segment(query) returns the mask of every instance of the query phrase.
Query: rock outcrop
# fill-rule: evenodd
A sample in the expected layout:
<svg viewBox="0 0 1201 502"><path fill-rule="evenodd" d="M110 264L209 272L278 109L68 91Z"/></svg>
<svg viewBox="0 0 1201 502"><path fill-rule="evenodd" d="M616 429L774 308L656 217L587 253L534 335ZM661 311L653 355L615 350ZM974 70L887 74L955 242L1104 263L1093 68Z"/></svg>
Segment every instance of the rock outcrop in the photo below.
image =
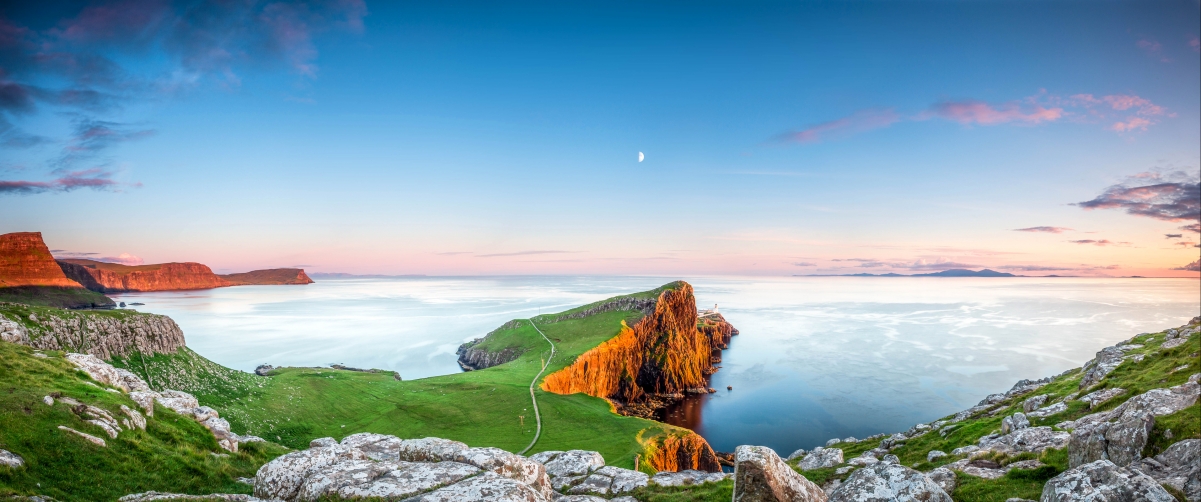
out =
<svg viewBox="0 0 1201 502"><path fill-rule="evenodd" d="M1201 439L1188 439L1174 444L1155 457L1143 459L1139 462L1130 466L1134 470L1150 476L1161 484L1170 486L1184 493L1189 501L1201 501Z"/></svg>
<svg viewBox="0 0 1201 502"><path fill-rule="evenodd" d="M22 467L25 463L22 457L6 450L0 449L0 467L5 467L11 469L16 469Z"/></svg>
<svg viewBox="0 0 1201 502"><path fill-rule="evenodd" d="M720 460L704 438L690 430L682 429L675 433L648 440L646 447L645 462L657 471L665 471L700 470L710 472L721 472Z"/></svg>
<svg viewBox="0 0 1201 502"><path fill-rule="evenodd" d="M208 266L192 262L129 266L83 259L62 259L57 261L62 272L88 289L102 293L121 292L208 289L233 285L233 283L214 274Z"/></svg>
<svg viewBox="0 0 1201 502"><path fill-rule="evenodd" d="M1069 446L1069 465L1074 467L1103 459L1108 460L1119 466L1126 466L1140 459L1155 422L1155 417L1172 414L1196 403L1201 395L1201 374L1193 374L1186 383L1168 388L1154 389L1133 397L1112 410L1084 416L1074 421L1062 425L1072 431Z"/></svg>
<svg viewBox="0 0 1201 502"><path fill-rule="evenodd" d="M91 354L101 359L130 356L136 353L146 354L173 353L185 344L183 332L175 322L167 316L129 312L114 313L81 311L57 311L51 314L38 314L16 305L9 313L21 318L9 318L0 312L0 336L6 341L23 344L42 350L58 350Z"/></svg>
<svg viewBox="0 0 1201 502"><path fill-rule="evenodd" d="M1175 498L1152 478L1144 474L1118 466L1106 459L1097 461L1074 467L1049 480L1045 485L1040 498L1040 502L1173 502Z"/></svg>
<svg viewBox="0 0 1201 502"><path fill-rule="evenodd" d="M832 467L843 463L843 450L836 448L815 447L812 452L804 456L797 466L804 471ZM861 457L861 462L869 462L866 458L871 458L870 463L874 463L878 460L874 457Z"/></svg>
<svg viewBox="0 0 1201 502"><path fill-rule="evenodd" d="M823 502L827 500L827 495L821 488L793 470L770 448L759 446L739 446L735 451L735 464L733 500L740 502Z"/></svg>
<svg viewBox="0 0 1201 502"><path fill-rule="evenodd" d="M288 501L306 501L326 498L430 501L511 501L536 502L592 500L589 495L611 496L628 492L648 484L650 478L645 473L605 465L600 453L582 450L541 452L528 458L495 448L472 448L460 442L437 438L407 439L371 433L349 435L340 442L330 438L314 439L309 449L284 455L259 468L254 481L255 497Z"/></svg>
<svg viewBox="0 0 1201 502"><path fill-rule="evenodd" d="M852 475L829 494L829 502L952 502L951 498L940 485L922 473L895 463L882 462L877 464L857 470Z"/></svg>
<svg viewBox="0 0 1201 502"><path fill-rule="evenodd" d="M310 284L314 282L302 268L279 268L275 269L254 270L250 272L218 275L233 285L297 285Z"/></svg>
<svg viewBox="0 0 1201 502"><path fill-rule="evenodd" d="M19 232L0 235L0 288L27 286L49 286L75 288L82 287L80 283L67 277L59 267L44 242L40 232Z"/></svg>

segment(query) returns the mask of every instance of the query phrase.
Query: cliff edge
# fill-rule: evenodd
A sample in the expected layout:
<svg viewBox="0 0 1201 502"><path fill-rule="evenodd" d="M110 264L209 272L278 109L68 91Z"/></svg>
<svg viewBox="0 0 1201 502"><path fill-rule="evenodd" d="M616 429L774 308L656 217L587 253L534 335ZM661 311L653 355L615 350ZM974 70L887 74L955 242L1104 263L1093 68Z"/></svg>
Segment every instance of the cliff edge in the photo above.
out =
<svg viewBox="0 0 1201 502"><path fill-rule="evenodd" d="M0 302L0 340L29 346L36 349L86 353L105 360L115 357L128 357L135 354L153 355L173 353L185 345L184 333L170 317L127 310L101 311L71 311Z"/></svg>
<svg viewBox="0 0 1201 502"><path fill-rule="evenodd" d="M91 290L103 293L121 292L207 289L234 285L233 283L214 274L208 266L192 262L129 266L83 259L61 259L56 261L65 275Z"/></svg>
<svg viewBox="0 0 1201 502"><path fill-rule="evenodd" d="M12 301L36 305L71 308L110 307L115 303L105 296L87 290L78 282L67 277L55 261L39 232L19 232L0 235L0 301Z"/></svg>
<svg viewBox="0 0 1201 502"><path fill-rule="evenodd" d="M277 268L251 271L243 273L224 274L217 276L235 285L297 285L310 284L314 282L301 268Z"/></svg>

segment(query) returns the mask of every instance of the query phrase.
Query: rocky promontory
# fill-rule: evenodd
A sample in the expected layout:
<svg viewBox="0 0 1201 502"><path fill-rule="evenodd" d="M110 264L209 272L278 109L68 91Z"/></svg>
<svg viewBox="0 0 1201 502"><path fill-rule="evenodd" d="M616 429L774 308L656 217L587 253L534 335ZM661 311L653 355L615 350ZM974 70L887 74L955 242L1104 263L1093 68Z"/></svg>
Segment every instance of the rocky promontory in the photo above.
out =
<svg viewBox="0 0 1201 502"><path fill-rule="evenodd" d="M0 235L0 301L13 301L39 305L72 308L110 307L115 303L103 295L87 290L78 282L66 276L55 261L39 232L19 232Z"/></svg>
<svg viewBox="0 0 1201 502"><path fill-rule="evenodd" d="M274 269L255 270L250 272L218 275L233 285L297 285L310 284L314 282L301 268L278 268Z"/></svg>
<svg viewBox="0 0 1201 502"><path fill-rule="evenodd" d="M214 274L208 266L192 262L130 266L84 259L59 259L58 264L66 275L91 290L103 293L150 291L209 289L234 285L233 283Z"/></svg>
<svg viewBox="0 0 1201 502"><path fill-rule="evenodd" d="M37 349L86 353L105 360L115 357L128 357L135 354L149 355L174 352L185 345L184 333L170 317L129 311L72 311L56 309L40 309L20 304L0 303L0 340L30 346Z"/></svg>

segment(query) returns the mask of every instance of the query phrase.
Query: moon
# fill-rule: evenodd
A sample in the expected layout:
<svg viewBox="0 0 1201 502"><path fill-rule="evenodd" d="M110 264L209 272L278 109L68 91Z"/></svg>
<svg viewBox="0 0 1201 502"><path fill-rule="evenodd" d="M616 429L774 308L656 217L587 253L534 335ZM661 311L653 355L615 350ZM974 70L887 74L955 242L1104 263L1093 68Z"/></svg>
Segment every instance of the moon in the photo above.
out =
<svg viewBox="0 0 1201 502"><path fill-rule="evenodd" d="M638 152L638 162L642 163L645 157L643 153L644 152Z"/></svg>

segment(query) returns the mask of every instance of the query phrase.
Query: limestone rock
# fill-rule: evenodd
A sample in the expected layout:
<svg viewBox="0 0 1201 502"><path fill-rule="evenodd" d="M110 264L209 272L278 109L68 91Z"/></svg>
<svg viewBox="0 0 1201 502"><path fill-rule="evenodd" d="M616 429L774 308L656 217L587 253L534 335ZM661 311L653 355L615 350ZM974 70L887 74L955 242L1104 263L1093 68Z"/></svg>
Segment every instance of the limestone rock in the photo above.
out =
<svg viewBox="0 0 1201 502"><path fill-rule="evenodd" d="M447 487L439 489L417 498L414 502L451 502L474 501L516 502L551 502L549 498L545 497L526 484L489 472L485 473Z"/></svg>
<svg viewBox="0 0 1201 502"><path fill-rule="evenodd" d="M1023 403L1023 412L1028 413L1042 407L1050 396L1045 394L1036 396L1026 399Z"/></svg>
<svg viewBox="0 0 1201 502"><path fill-rule="evenodd" d="M546 468L543 464L497 448L468 448L457 453L454 459L458 462L468 464L529 485L539 491L545 497L553 497L553 492ZM615 484L625 485L629 477L623 477L621 483L617 483L617 475L616 470L612 476ZM646 478L645 474L635 472L624 469L619 469ZM621 493L630 489L614 490L613 493ZM647 484L643 478L642 485ZM607 467L602 469L617 469Z"/></svg>
<svg viewBox="0 0 1201 502"><path fill-rule="evenodd" d="M456 441L439 438L427 437L428 438L404 440L399 443L397 453L398 460L407 461L435 462L455 459L458 454L468 448L466 444Z"/></svg>
<svg viewBox="0 0 1201 502"><path fill-rule="evenodd" d="M770 448L759 446L744 446L737 447L735 454L735 466L733 499L742 502L823 502L827 500L826 494L822 489L793 470Z"/></svg>
<svg viewBox="0 0 1201 502"><path fill-rule="evenodd" d="M733 475L729 473L713 473L695 470L683 470L685 471L673 472L665 471L657 473L649 479L649 483L662 486L687 486L713 482L719 482L729 478Z"/></svg>
<svg viewBox="0 0 1201 502"><path fill-rule="evenodd" d="M1051 405L1026 413L1027 417L1032 417L1043 418L1066 411L1068 408L1066 403L1062 402L1058 402Z"/></svg>
<svg viewBox="0 0 1201 502"><path fill-rule="evenodd" d="M1018 430L1026 428L1030 426L1029 421L1023 412L1018 412L1002 420L1001 434L1008 434Z"/></svg>
<svg viewBox="0 0 1201 502"><path fill-rule="evenodd" d="M604 467L604 459L597 451L571 450L556 455L554 459L545 464L547 474L553 478L587 475L597 468Z"/></svg>
<svg viewBox="0 0 1201 502"><path fill-rule="evenodd" d="M379 462L367 459L339 462L312 474L306 479L298 493L298 500L315 500L321 497L337 496L343 499L378 498L389 500L400 500L458 482L481 472L477 467L450 461L430 463L393 462L389 461Z"/></svg>
<svg viewBox="0 0 1201 502"><path fill-rule="evenodd" d="M851 465L860 467L874 464L879 462L876 456L870 451L867 451L857 457L850 459L847 463Z"/></svg>
<svg viewBox="0 0 1201 502"><path fill-rule="evenodd" d="M312 448L283 455L262 466L256 473L254 491L255 497L274 499L290 500L294 498L304 482L309 476L328 466L344 461L368 459L366 455L358 449L339 445L334 447Z"/></svg>
<svg viewBox="0 0 1201 502"><path fill-rule="evenodd" d="M0 341L20 344L29 346L30 342L27 331L20 323L7 319L4 315L0 314Z"/></svg>
<svg viewBox="0 0 1201 502"><path fill-rule="evenodd" d="M153 417L154 403L161 397L161 393L150 391L133 391L128 396L145 412L147 416Z"/></svg>
<svg viewBox="0 0 1201 502"><path fill-rule="evenodd" d="M1038 427L1028 427L1016 430L1011 433L999 436L983 436L978 443L980 449L1007 453L1024 452L1040 453L1048 448L1061 448L1067 445L1071 436L1068 432L1054 431L1051 427L1045 426Z"/></svg>
<svg viewBox="0 0 1201 502"><path fill-rule="evenodd" d="M932 462L935 460L946 456L946 453L938 450L932 450L927 453L927 462Z"/></svg>
<svg viewBox="0 0 1201 502"><path fill-rule="evenodd" d="M1149 476L1118 466L1107 460L1098 460L1093 462L1074 467L1049 480L1045 485L1040 498L1042 502L1175 502L1174 497Z"/></svg>
<svg viewBox="0 0 1201 502"><path fill-rule="evenodd" d="M798 465L803 471L832 467L843 462L843 450L835 448L828 448L816 447L814 451L805 456Z"/></svg>
<svg viewBox="0 0 1201 502"><path fill-rule="evenodd" d="M949 469L985 479L997 479L1003 477L1009 470L1016 469L1034 469L1042 466L1043 464L1037 460L1028 460L1016 462L1003 466L990 460L982 459L963 459L944 466Z"/></svg>
<svg viewBox="0 0 1201 502"><path fill-rule="evenodd" d="M1140 459L1156 417L1174 413L1195 404L1201 394L1201 386L1198 382L1199 375L1193 375L1186 383L1169 388L1154 389L1133 397L1112 410L1088 415L1070 423L1068 427L1073 429L1069 446L1069 465L1074 467L1106 458L1119 466L1125 466Z"/></svg>
<svg viewBox="0 0 1201 502"><path fill-rule="evenodd" d="M338 441L331 437L324 437L311 440L309 444L310 448L323 447L329 447L337 445Z"/></svg>
<svg viewBox="0 0 1201 502"><path fill-rule="evenodd" d="M1172 445L1162 453L1152 458L1143 459L1137 463L1130 465L1131 469L1147 475L1164 485L1168 485L1184 493L1189 501L1201 501L1201 439L1188 439Z"/></svg>
<svg viewBox="0 0 1201 502"><path fill-rule="evenodd" d="M961 455L968 455L975 452L980 450L980 447L975 445L967 445L969 446L960 447L952 450L951 454L956 456Z"/></svg>
<svg viewBox="0 0 1201 502"><path fill-rule="evenodd" d="M949 494L953 492L957 486L957 476L954 471L946 467L940 467L931 471L927 476L932 481Z"/></svg>
<svg viewBox="0 0 1201 502"><path fill-rule="evenodd" d="M828 440L825 444L826 447L829 447L839 443L843 441L842 440L838 438L835 438Z"/></svg>
<svg viewBox="0 0 1201 502"><path fill-rule="evenodd" d="M1126 392L1126 389L1116 388L1106 388L1085 395L1079 398L1079 400L1088 404L1090 409L1094 408L1103 403Z"/></svg>
<svg viewBox="0 0 1201 502"><path fill-rule="evenodd" d="M146 428L146 419L141 413L121 404L120 409L128 418L129 423L128 423L127 428L137 428L143 430Z"/></svg>
<svg viewBox="0 0 1201 502"><path fill-rule="evenodd" d="M158 491L150 491L148 492L126 495L117 500L120 502L146 502L172 500L172 501L201 502L269 502L249 495L241 494L221 494L197 495L157 492Z"/></svg>
<svg viewBox="0 0 1201 502"><path fill-rule="evenodd" d="M98 437L94 436L60 425L56 428L74 434L81 437L86 440L98 446L106 447L106 442L102 439Z"/></svg>
<svg viewBox="0 0 1201 502"><path fill-rule="evenodd" d="M183 332L175 322L167 316L139 313L117 317L85 311L63 311L33 318L33 325L25 329L27 341L22 343L41 350L61 350L67 352L85 352L102 360L108 360L114 357L128 357L136 353L147 354L173 353L186 344Z"/></svg>
<svg viewBox="0 0 1201 502"><path fill-rule="evenodd" d="M796 459L804 456L808 451L804 449L797 449L788 456L786 460L790 462Z"/></svg>
<svg viewBox="0 0 1201 502"><path fill-rule="evenodd" d="M95 381L115 387L127 392L131 391L126 386L123 378L116 368L101 360L92 354L67 353L65 359L87 374Z"/></svg>
<svg viewBox="0 0 1201 502"><path fill-rule="evenodd" d="M544 465L563 453L562 451L545 451L529 456L528 458L536 462L544 464Z"/></svg>
<svg viewBox="0 0 1201 502"><path fill-rule="evenodd" d="M174 411L178 414L191 417L193 416L193 411L200 406L197 400L193 395L185 392L172 390L163 390L156 399L159 404Z"/></svg>
<svg viewBox="0 0 1201 502"><path fill-rule="evenodd" d="M12 469L16 469L21 467L25 464L23 458L18 455L6 450L0 449L0 466L6 467Z"/></svg>
<svg viewBox="0 0 1201 502"><path fill-rule="evenodd" d="M881 463L856 471L829 495L830 502L952 502L951 497L932 479L917 471L895 463Z"/></svg>

